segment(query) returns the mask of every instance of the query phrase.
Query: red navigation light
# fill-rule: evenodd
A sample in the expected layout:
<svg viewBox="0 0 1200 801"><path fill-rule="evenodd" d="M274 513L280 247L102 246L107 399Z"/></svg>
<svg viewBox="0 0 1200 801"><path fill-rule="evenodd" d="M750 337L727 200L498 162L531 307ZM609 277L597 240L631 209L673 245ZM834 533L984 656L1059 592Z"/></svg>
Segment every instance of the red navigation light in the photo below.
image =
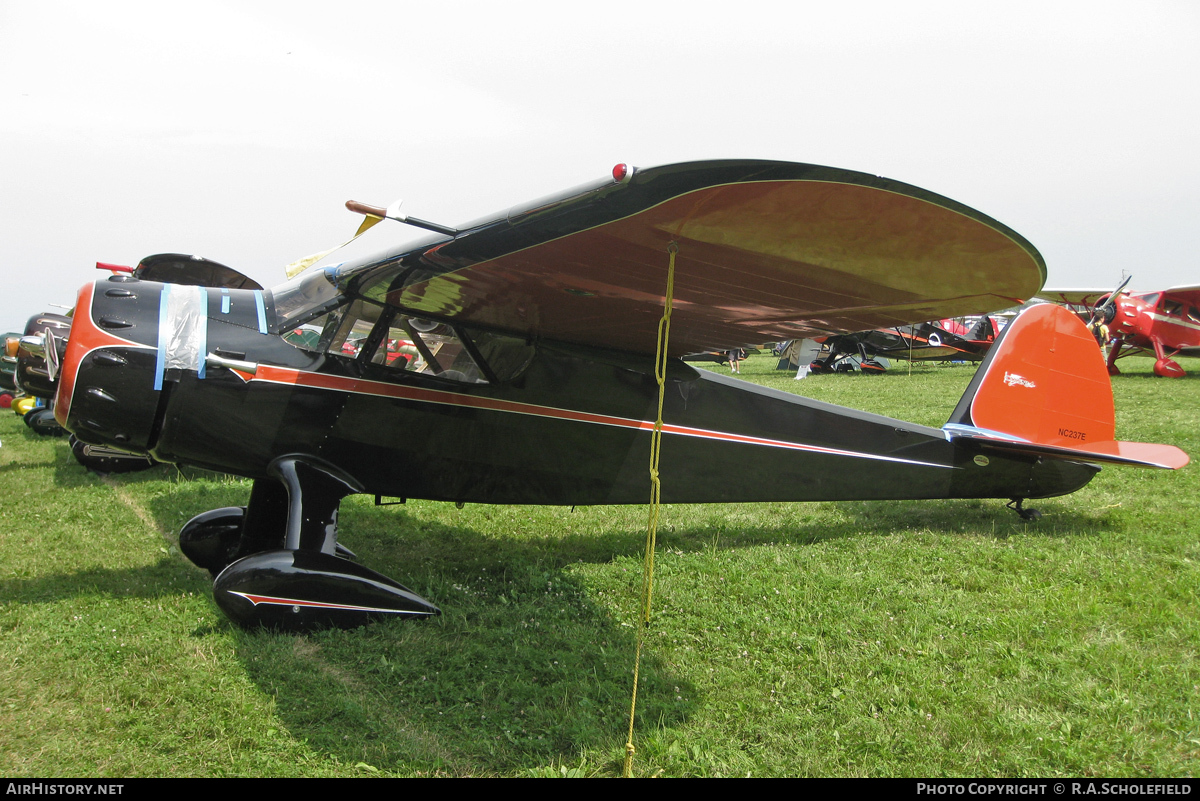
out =
<svg viewBox="0 0 1200 801"><path fill-rule="evenodd" d="M619 163L613 167L612 172L613 179L618 183L625 183L630 180L635 170L624 163Z"/></svg>

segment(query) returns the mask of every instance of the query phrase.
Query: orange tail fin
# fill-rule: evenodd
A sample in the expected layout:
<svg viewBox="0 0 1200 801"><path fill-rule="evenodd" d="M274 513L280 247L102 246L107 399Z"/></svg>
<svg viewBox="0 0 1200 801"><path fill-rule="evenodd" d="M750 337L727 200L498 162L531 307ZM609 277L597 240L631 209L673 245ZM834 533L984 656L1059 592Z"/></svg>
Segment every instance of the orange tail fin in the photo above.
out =
<svg viewBox="0 0 1200 801"><path fill-rule="evenodd" d="M978 371L944 429L951 438L972 440L990 449L1025 452L1050 458L1178 469L1188 463L1189 456L1175 446L1115 441L1114 407L1110 380L1100 349L1084 324L1073 314L1058 305L1046 304L1027 309L1006 328Z"/></svg>

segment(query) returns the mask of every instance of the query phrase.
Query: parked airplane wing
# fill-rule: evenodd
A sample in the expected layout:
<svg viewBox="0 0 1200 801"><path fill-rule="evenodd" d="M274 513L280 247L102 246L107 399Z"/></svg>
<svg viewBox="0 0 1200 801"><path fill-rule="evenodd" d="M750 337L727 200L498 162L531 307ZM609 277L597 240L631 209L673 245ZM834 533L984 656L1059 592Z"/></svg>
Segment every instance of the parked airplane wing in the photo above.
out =
<svg viewBox="0 0 1200 801"><path fill-rule="evenodd" d="M863 173L805 164L762 161L717 161L680 164L637 171L531 204L412 247L343 266L337 271L338 283L352 293L437 318L476 323L507 331L634 352L654 352L671 248L677 247L670 353L676 355L746 343L870 329L984 312L1013 305L1032 297L1045 280L1045 264L1034 247L1014 231L969 207L917 187Z"/></svg>

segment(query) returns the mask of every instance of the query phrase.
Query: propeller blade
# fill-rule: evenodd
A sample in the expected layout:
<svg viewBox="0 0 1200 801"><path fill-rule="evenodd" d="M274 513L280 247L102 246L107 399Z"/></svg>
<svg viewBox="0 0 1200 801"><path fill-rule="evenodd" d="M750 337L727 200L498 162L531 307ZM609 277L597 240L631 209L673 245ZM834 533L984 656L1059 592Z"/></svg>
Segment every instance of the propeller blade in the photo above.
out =
<svg viewBox="0 0 1200 801"><path fill-rule="evenodd" d="M1103 320L1105 325L1111 322L1110 309L1115 309L1116 300L1129 283L1132 277L1131 275L1124 278L1117 288L1102 301L1097 303L1093 309L1088 325L1090 328L1098 320Z"/></svg>

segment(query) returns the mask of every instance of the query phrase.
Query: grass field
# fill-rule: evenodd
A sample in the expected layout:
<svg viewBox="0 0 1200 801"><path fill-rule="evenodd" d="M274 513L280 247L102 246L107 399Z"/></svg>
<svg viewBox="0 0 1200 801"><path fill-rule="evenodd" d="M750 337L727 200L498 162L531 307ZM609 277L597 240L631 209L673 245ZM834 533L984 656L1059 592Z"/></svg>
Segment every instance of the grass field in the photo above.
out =
<svg viewBox="0 0 1200 801"><path fill-rule="evenodd" d="M370 566L409 585L445 610L439 619L299 636L239 631L224 619L211 601L209 576L179 555L174 538L180 525L201 510L245 503L250 484L240 479L164 466L135 476L103 478L82 471L62 440L36 438L13 414L0 415L0 476L0 776L618 776L623 755L645 524L645 509L497 507L416 502L384 508L355 497L342 504L342 539ZM681 506L664 508L656 573L656 609L642 671L634 772L644 776L1191 776L1200 764L1200 471L1194 464L1178 472L1106 469L1079 494L1035 503L1046 516L1027 525L997 501ZM762 355L744 365L749 380L925 424L942 425L973 373L971 366L898 365L885 376L816 376L797 383ZM1155 380L1148 360L1131 359L1115 384L1120 438L1173 443L1200 457L1200 378Z"/></svg>

